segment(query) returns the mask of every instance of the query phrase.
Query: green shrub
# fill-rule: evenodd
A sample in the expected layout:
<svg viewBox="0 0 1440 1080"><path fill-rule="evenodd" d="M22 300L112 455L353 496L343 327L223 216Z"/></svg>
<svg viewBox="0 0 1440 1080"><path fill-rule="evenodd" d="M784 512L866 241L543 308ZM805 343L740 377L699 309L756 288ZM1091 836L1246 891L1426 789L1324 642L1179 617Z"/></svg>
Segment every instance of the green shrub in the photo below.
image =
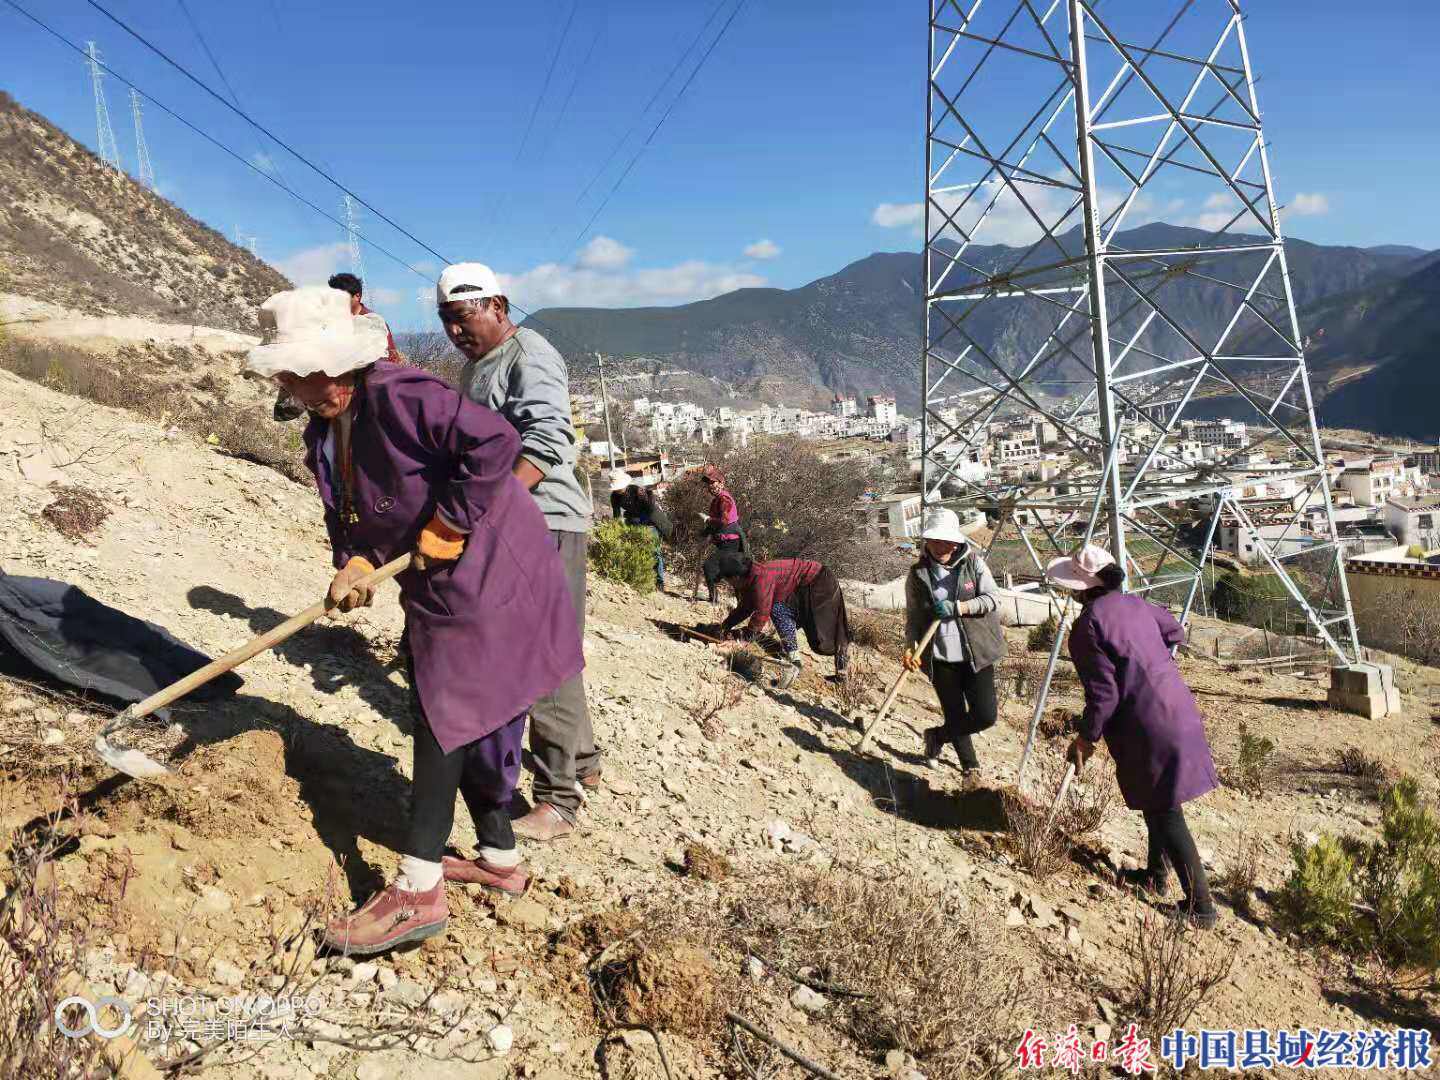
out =
<svg viewBox="0 0 1440 1080"><path fill-rule="evenodd" d="M1029 632L1027 639L1027 648L1034 651L1051 649L1058 629L1058 623L1056 618L1053 614L1048 616L1043 622L1033 627Z"/></svg>
<svg viewBox="0 0 1440 1080"><path fill-rule="evenodd" d="M1250 794L1261 793L1272 768L1271 757L1276 747L1274 741L1267 737L1252 735L1242 721L1239 726L1239 751L1235 767L1227 772L1226 780L1229 785Z"/></svg>
<svg viewBox="0 0 1440 1080"><path fill-rule="evenodd" d="M1286 628L1291 620L1287 617L1293 601L1281 580L1273 573L1227 571L1217 578L1212 594L1212 601L1218 618L1257 627L1268 627L1273 630Z"/></svg>
<svg viewBox="0 0 1440 1080"><path fill-rule="evenodd" d="M1294 867L1276 905L1289 924L1304 935L1335 944L1351 954L1375 958L1390 972L1413 971L1427 979L1440 969L1440 819L1422 802L1415 779L1406 777L1388 789L1382 800L1382 836L1373 842L1323 836L1315 845L1293 844Z"/></svg>
<svg viewBox="0 0 1440 1080"><path fill-rule="evenodd" d="M653 592L656 586L655 565L655 535L651 529L627 525L616 519L609 519L599 523L592 532L589 547L589 564L600 576L627 585L641 594Z"/></svg>

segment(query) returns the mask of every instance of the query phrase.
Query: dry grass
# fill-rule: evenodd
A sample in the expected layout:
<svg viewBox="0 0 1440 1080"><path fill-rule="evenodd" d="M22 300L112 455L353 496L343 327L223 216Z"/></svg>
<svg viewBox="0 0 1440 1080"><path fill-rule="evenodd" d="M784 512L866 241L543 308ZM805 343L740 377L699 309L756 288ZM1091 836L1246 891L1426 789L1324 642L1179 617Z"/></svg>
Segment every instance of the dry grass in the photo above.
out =
<svg viewBox="0 0 1440 1080"><path fill-rule="evenodd" d="M1189 930L1185 922L1146 908L1135 917L1134 926L1123 944L1125 985L1130 988L1129 1003L1144 1021L1152 1040L1183 1026L1205 1000L1230 977L1236 959L1235 948L1208 935Z"/></svg>
<svg viewBox="0 0 1440 1080"><path fill-rule="evenodd" d="M1052 824L1046 825L1050 807L1037 804L1013 789L1006 789L1001 793L1008 830L1008 839L1017 864L1034 879L1041 882L1053 875L1066 861L1070 847L1068 838Z"/></svg>
<svg viewBox="0 0 1440 1080"><path fill-rule="evenodd" d="M687 875L703 881L716 882L726 879L731 873L730 863L720 854L704 844L692 842L684 849L684 870Z"/></svg>
<svg viewBox="0 0 1440 1080"><path fill-rule="evenodd" d="M831 987L830 1017L866 1051L878 1057L894 1047L915 1055L923 1072L934 1080L996 1074L1007 1066L1020 993L1017 961L998 950L996 929L981 927L958 894L938 891L908 876L876 881L872 873L789 865L751 884L735 899L728 914L727 936L740 951L758 956L772 969L809 973L807 981ZM1039 1012L1033 996L1028 1008Z"/></svg>
<svg viewBox="0 0 1440 1080"><path fill-rule="evenodd" d="M100 527L110 514L110 510L98 494L82 485L62 485L57 483L50 486L56 498L41 511L41 515L65 537L73 541L83 540Z"/></svg>
<svg viewBox="0 0 1440 1080"><path fill-rule="evenodd" d="M744 648L732 654L724 666L706 666L703 670L691 708L691 714L704 737L711 741L717 741L724 732L724 713L740 703L748 685L763 669L759 654Z"/></svg>
<svg viewBox="0 0 1440 1080"><path fill-rule="evenodd" d="M1248 832L1241 835L1237 841L1233 857L1228 860L1225 871L1215 878L1214 885L1217 892L1228 901L1236 912L1246 917L1254 917L1253 905L1263 851L1263 841L1257 836Z"/></svg>
<svg viewBox="0 0 1440 1080"><path fill-rule="evenodd" d="M855 645L873 650L896 662L902 658L905 648L904 619L898 615L855 609L847 611L851 642Z"/></svg>
<svg viewBox="0 0 1440 1080"><path fill-rule="evenodd" d="M1378 798L1385 786L1393 781L1391 770L1381 761L1357 746L1350 746L1339 751L1337 763L1339 770L1346 775L1356 779L1360 788L1373 798Z"/></svg>

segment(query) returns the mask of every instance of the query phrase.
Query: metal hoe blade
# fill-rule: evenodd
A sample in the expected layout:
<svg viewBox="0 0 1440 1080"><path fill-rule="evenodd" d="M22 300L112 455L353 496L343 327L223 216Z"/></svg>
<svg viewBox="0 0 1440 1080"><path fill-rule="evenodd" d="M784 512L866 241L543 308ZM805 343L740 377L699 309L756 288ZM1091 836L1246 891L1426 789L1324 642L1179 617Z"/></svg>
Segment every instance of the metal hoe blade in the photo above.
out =
<svg viewBox="0 0 1440 1080"><path fill-rule="evenodd" d="M137 779L155 779L169 774L169 770L163 765L136 749L119 746L111 742L110 737L139 718L133 706L124 711L102 728L94 743L95 751L112 769Z"/></svg>

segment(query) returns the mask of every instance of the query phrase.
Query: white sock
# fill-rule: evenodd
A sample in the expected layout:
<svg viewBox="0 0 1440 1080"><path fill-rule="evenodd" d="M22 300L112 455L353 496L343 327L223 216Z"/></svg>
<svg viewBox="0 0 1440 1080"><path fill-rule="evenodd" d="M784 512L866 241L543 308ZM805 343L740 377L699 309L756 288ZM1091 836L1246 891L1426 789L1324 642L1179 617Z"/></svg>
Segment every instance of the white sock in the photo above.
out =
<svg viewBox="0 0 1440 1080"><path fill-rule="evenodd" d="M396 882L398 888L411 892L427 892L435 887L444 875L441 862L430 862L406 855L402 857L399 876Z"/></svg>
<svg viewBox="0 0 1440 1080"><path fill-rule="evenodd" d="M482 846L478 848L479 859L492 866L506 869L513 868L519 865L521 861L517 848L503 849Z"/></svg>

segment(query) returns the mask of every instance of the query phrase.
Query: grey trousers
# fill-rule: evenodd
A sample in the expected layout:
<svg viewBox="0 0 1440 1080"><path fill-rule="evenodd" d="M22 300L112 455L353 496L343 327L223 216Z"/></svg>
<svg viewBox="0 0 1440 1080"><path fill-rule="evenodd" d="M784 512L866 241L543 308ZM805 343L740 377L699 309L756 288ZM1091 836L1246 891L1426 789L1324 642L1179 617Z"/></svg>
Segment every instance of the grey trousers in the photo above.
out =
<svg viewBox="0 0 1440 1080"><path fill-rule="evenodd" d="M534 770L531 799L535 803L550 803L566 819L573 822L581 804L581 795L576 789L577 780L600 771L600 754L595 745L582 673L564 684L532 706L529 738ZM582 637L584 632L586 594L587 536L584 532L551 531L551 535L562 558Z"/></svg>

